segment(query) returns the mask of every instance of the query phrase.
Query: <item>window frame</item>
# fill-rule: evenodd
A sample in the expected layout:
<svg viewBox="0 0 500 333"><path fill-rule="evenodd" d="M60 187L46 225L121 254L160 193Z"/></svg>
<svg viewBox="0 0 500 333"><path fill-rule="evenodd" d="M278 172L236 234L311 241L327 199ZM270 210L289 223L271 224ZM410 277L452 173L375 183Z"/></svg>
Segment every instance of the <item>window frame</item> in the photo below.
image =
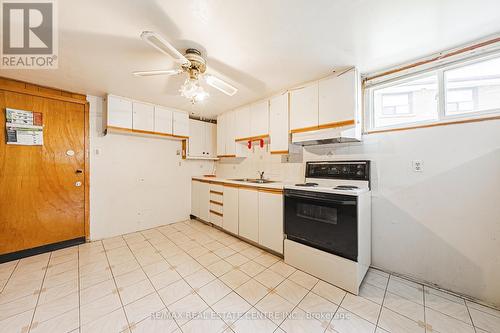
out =
<svg viewBox="0 0 500 333"><path fill-rule="evenodd" d="M500 59L500 51L473 56L450 63L436 66L436 67L403 75L400 77L395 77L364 89L363 97L365 102L364 113L365 119L364 123L365 133L397 130L401 130L411 128L427 127L442 124L449 124L454 122L461 123L470 120L472 121L491 118L491 116L500 116L500 107L486 110L466 112L457 114L446 114L446 110L447 102L446 97L447 87L445 79L445 72L451 70L460 68L495 59ZM436 75L437 79L437 119L433 120L409 122L395 125L375 127L375 116L374 91L380 89L415 80L431 75Z"/></svg>

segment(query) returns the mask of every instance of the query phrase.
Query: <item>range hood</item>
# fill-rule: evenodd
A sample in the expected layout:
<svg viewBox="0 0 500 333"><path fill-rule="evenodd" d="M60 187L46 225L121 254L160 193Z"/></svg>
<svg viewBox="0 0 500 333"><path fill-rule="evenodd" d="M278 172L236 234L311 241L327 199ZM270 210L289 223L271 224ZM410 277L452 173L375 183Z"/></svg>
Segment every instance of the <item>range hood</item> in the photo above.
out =
<svg viewBox="0 0 500 333"><path fill-rule="evenodd" d="M350 125L352 126L347 126L332 128L304 132L294 133L292 135L292 143L303 146L307 146L327 144L337 143L356 142L361 142L361 126L357 125Z"/></svg>

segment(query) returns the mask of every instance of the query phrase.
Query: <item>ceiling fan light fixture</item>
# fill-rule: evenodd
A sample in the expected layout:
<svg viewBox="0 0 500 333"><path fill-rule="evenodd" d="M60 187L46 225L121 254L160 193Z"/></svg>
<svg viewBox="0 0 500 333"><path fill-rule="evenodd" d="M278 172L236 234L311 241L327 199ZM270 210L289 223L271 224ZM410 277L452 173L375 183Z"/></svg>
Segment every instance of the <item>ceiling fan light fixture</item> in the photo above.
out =
<svg viewBox="0 0 500 333"><path fill-rule="evenodd" d="M189 64L189 60L169 43L168 41L161 36L153 32L149 31L145 31L141 33L141 38L149 44L161 52L173 58L177 63L184 64Z"/></svg>
<svg viewBox="0 0 500 333"><path fill-rule="evenodd" d="M226 95L233 96L239 90L228 83L222 80L215 76L208 74L206 75L205 76L205 81L211 86L226 94Z"/></svg>
<svg viewBox="0 0 500 333"><path fill-rule="evenodd" d="M180 88L179 91L183 97L187 98L188 99L194 104L197 102L201 102L209 96L208 91L207 93L201 85L200 87L198 80L193 78L188 78Z"/></svg>

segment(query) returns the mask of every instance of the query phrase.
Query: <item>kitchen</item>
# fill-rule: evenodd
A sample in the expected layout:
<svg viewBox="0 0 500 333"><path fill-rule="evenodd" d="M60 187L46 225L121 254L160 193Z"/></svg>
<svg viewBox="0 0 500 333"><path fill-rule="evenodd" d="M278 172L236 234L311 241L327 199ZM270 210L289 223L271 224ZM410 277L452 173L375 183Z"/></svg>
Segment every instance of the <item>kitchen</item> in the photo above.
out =
<svg viewBox="0 0 500 333"><path fill-rule="evenodd" d="M2 69L0 84L3 131L0 149L1 197L0 332L161 332L496 332L500 331L499 206L500 47L497 4L481 0L483 5L423 2L418 4L322 2L325 11L338 19L333 23L303 1L293 1L284 10L276 0L267 3L258 38L244 28L259 9L238 1L221 7L205 1L136 3L127 0L121 4L71 1L83 15L71 11L69 3L58 3L59 21L59 69L49 70ZM435 20L419 33L412 13L432 12ZM350 38L333 33L320 39L315 30L337 28L343 23L352 34ZM378 22L378 31L370 20L348 22L338 8ZM480 17L463 21L463 30L456 29L450 18L467 18L471 12ZM312 25L310 29L287 25L291 19ZM84 12L99 18L93 27L84 20ZM230 25L240 36L236 37L226 32ZM33 125L18 124L22 116ZM126 18L141 16L134 24ZM299 45L310 52L297 52ZM104 19L113 18L112 28Z"/></svg>

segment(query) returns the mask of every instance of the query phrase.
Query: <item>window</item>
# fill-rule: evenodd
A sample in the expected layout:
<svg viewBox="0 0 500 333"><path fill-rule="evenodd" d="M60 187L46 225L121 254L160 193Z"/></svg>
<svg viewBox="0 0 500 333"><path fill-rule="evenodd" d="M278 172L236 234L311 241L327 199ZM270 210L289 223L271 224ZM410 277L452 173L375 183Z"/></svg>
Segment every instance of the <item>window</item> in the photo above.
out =
<svg viewBox="0 0 500 333"><path fill-rule="evenodd" d="M432 123L446 122L458 118L480 117L490 113L500 113L500 55L496 55L477 60L463 60L459 63L448 65L419 74L407 75L404 79L394 80L384 83L378 83L368 86L366 93L368 110L368 130L389 129L414 126Z"/></svg>
<svg viewBox="0 0 500 333"><path fill-rule="evenodd" d="M500 57L468 65L444 71L444 78L446 90L446 115L456 115L464 113L492 111L500 109Z"/></svg>
<svg viewBox="0 0 500 333"><path fill-rule="evenodd" d="M438 82L436 74L393 84L373 90L374 116L374 127L384 127L433 120L437 119L437 90Z"/></svg>
<svg viewBox="0 0 500 333"><path fill-rule="evenodd" d="M381 95L382 109L382 115L387 116L410 115L412 112L411 101L412 93L386 93Z"/></svg>

